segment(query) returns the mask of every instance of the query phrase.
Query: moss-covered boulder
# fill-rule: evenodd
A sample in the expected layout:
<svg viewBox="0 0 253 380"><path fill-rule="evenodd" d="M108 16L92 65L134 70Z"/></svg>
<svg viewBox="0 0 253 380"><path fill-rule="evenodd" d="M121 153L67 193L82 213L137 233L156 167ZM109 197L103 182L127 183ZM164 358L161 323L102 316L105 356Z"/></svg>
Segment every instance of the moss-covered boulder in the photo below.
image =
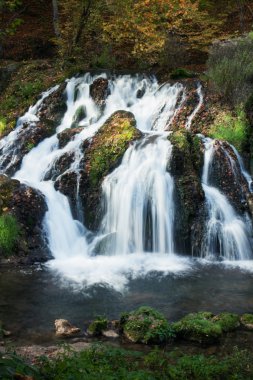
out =
<svg viewBox="0 0 253 380"><path fill-rule="evenodd" d="M229 313L223 313L216 316L209 312L200 312L187 315L179 321L174 323L173 327L176 333L177 337L196 342L203 344L211 344L219 341L224 333L235 330L240 324L238 315Z"/></svg>
<svg viewBox="0 0 253 380"><path fill-rule="evenodd" d="M198 242L202 234L203 224L203 216L201 213L203 210L204 195L201 184L201 172L203 164L203 149L201 141L198 137L184 130L180 130L172 133L169 138L173 146L172 156L170 163L170 171L174 178L175 182L176 221L175 228L176 252L190 252L192 245L198 247Z"/></svg>
<svg viewBox="0 0 253 380"><path fill-rule="evenodd" d="M30 263L38 261L46 261L49 257L49 253L43 235L42 223L47 207L44 197L40 192L32 188L22 184L18 181L9 178L1 174L0 179L0 258L12 257L16 261Z"/></svg>
<svg viewBox="0 0 253 380"><path fill-rule="evenodd" d="M92 140L93 141L84 141L84 151L83 170L81 171L80 190L80 196L83 202L85 213L87 226L92 229L96 228L99 222L99 209L101 194L101 185L104 178L107 175L120 164L124 154L132 142L142 136L141 132L136 127L136 122L133 114L125 111L117 111L111 116L99 130Z"/></svg>
<svg viewBox="0 0 253 380"><path fill-rule="evenodd" d="M253 314L246 313L241 316L240 321L243 326L244 327L249 330L253 330Z"/></svg>
<svg viewBox="0 0 253 380"><path fill-rule="evenodd" d="M101 317L97 317L88 327L87 331L89 335L94 336L101 336L104 330L105 331L107 329L108 325L108 321L105 317L99 316Z"/></svg>
<svg viewBox="0 0 253 380"><path fill-rule="evenodd" d="M133 312L127 313L122 314L120 321L120 325L123 333L126 338L131 341L135 343L154 344L164 343L173 338L174 336L174 331L171 325L162 314L153 309L149 307L141 307Z"/></svg>

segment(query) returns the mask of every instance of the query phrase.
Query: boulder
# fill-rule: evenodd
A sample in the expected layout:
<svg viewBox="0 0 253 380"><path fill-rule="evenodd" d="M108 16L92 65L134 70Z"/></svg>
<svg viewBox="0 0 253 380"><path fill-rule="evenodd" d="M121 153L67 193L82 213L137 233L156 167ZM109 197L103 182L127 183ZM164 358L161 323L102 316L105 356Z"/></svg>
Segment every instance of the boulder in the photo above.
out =
<svg viewBox="0 0 253 380"><path fill-rule="evenodd" d="M149 307L141 307L133 312L127 313L122 314L120 321L120 326L123 333L125 337L129 340L134 343L157 344L165 343L174 337L174 332L172 327L163 315L155 310Z"/></svg>
<svg viewBox="0 0 253 380"><path fill-rule="evenodd" d="M84 154L84 158L82 162L79 194L82 202L86 219L86 226L90 229L97 230L101 217L101 185L104 178L121 163L122 157L132 142L140 138L142 134L136 127L136 122L133 114L125 111L117 111L111 116L99 130L91 141L85 141L83 146Z"/></svg>
<svg viewBox="0 0 253 380"><path fill-rule="evenodd" d="M233 150L229 144L225 141L215 140L214 149L214 154L210 169L209 170L209 181L210 185L218 188L222 193L226 195L230 202L236 209L241 215L247 207L248 184L241 172L240 166L237 158Z"/></svg>
<svg viewBox="0 0 253 380"><path fill-rule="evenodd" d="M175 211L176 213L175 218L177 221L174 226L175 230L175 248L177 252L186 253L192 252L192 247L196 247L197 252L195 252L198 256L199 242L203 233L204 207L204 193L201 184L201 174L203 163L203 149L201 141L198 137L184 130L180 130L172 133L169 138L173 146L172 155L169 165L169 172L173 175L175 183Z"/></svg>
<svg viewBox="0 0 253 380"><path fill-rule="evenodd" d="M58 319L56 320L55 321L55 332L57 337L69 337L73 336L77 334L81 331L80 328L78 328L70 324L67 320L63 319Z"/></svg>
<svg viewBox="0 0 253 380"><path fill-rule="evenodd" d="M240 319L240 321L243 327L244 327L248 330L253 330L253 314L243 314Z"/></svg>
<svg viewBox="0 0 253 380"><path fill-rule="evenodd" d="M102 108L106 105L105 104L106 99L110 93L109 87L109 83L108 79L103 78L101 77L102 78L97 78L90 86L90 95L96 104L98 106Z"/></svg>
<svg viewBox="0 0 253 380"><path fill-rule="evenodd" d="M80 133L83 129L83 127L79 127L75 128L70 128L66 129L60 133L57 134L57 135L59 142L59 148L61 149L65 147L71 140L73 140L76 135Z"/></svg>
<svg viewBox="0 0 253 380"><path fill-rule="evenodd" d="M223 334L234 330L239 327L240 324L238 315L229 313L222 313L216 316L209 312L199 312L197 313L192 313L187 315L179 321L174 323L173 326L177 337L180 338L191 341L206 345L215 343L219 342Z"/></svg>
<svg viewBox="0 0 253 380"><path fill-rule="evenodd" d="M17 261L24 263L31 263L39 261L46 261L50 256L43 234L42 223L47 207L44 197L39 191L23 184L16 180L8 178L7 176L1 175L0 178L0 216L3 226L5 226L5 233L2 232L2 237L4 240L8 236L9 245L0 242L0 256L10 256L15 257Z"/></svg>

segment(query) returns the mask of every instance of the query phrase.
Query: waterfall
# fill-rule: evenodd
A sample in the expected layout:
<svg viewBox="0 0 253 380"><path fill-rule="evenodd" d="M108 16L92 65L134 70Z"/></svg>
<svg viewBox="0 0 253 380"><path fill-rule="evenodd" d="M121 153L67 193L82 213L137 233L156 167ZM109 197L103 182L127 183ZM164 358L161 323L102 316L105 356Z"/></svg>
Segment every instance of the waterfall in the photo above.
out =
<svg viewBox="0 0 253 380"><path fill-rule="evenodd" d="M107 236L112 236L110 243L106 245L106 251L112 254L125 254L133 252L137 252L142 253L146 251L161 253L169 253L173 252L173 234L174 212L173 194L174 186L172 176L166 171L172 150L172 146L168 140L166 134L149 136L131 146L126 153L120 166L109 175L105 179L103 183L103 194L105 203L106 213L102 223L101 232Z"/></svg>
<svg viewBox="0 0 253 380"><path fill-rule="evenodd" d="M192 122L195 117L200 110L203 104L204 98L202 90L202 87L200 83L197 88L197 94L199 98L199 101L196 107L188 118L187 122L186 123L186 129L190 130Z"/></svg>
<svg viewBox="0 0 253 380"><path fill-rule="evenodd" d="M54 258L48 265L73 280L93 284L99 282L109 283L118 288L124 287L130 272L132 277L143 275L151 271L161 271L165 273L183 271L190 268L189 258L176 256L174 252L174 241L175 209L174 198L176 189L173 178L168 170L174 148L168 139L170 125L186 99L186 90L182 84L166 84L160 86L155 78L126 75L108 78L109 93L103 108L98 107L90 95L90 86L98 76L86 75L68 80L66 88L66 103L67 109L53 136L46 138L24 156L19 170L15 173L14 178L39 190L44 194L48 209L43 224L49 247ZM135 116L137 128L142 132L143 137L131 144L125 153L119 166L105 177L102 184L103 217L97 234L92 234L87 230L79 196L79 183L82 171L84 141L90 141L104 123L114 112L120 110L129 111ZM250 258L251 248L246 223L238 216L226 197L209 183L209 172L214 151L211 139L205 139L205 161L202 180L208 214L205 238L201 248L201 257L220 257L231 260ZM55 87L43 94L38 102L18 121L16 129L0 142L1 155L0 166L3 173L7 171L11 160L15 160L17 140L22 130L28 127L33 128L39 120L38 114L45 98L59 88ZM69 172L76 174L77 182L75 189L78 221L73 218L68 198L55 189L55 182ZM59 146L58 134L74 126L77 134L63 147ZM59 174L56 169L52 180L52 173L58 160L65 155L71 155L72 161L67 169ZM186 123L186 128L190 128L192 122L204 101L200 84L197 89L199 101ZM81 106L84 111L80 121L77 116ZM238 159L241 171L246 178L242 162Z"/></svg>
<svg viewBox="0 0 253 380"><path fill-rule="evenodd" d="M214 153L214 140L208 138L204 139L205 153L202 180L202 185L205 193L208 216L205 237L201 249L201 257L221 258L227 260L246 260L250 258L252 250L248 232L246 224L240 216L236 214L234 209L229 202L225 195L220 192L217 188L210 186L209 173Z"/></svg>

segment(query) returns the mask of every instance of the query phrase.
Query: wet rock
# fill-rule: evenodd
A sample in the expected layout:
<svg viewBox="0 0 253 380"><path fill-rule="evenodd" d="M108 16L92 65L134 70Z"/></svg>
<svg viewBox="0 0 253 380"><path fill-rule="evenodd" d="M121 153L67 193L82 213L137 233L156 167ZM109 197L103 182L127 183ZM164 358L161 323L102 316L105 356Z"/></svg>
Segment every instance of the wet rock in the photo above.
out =
<svg viewBox="0 0 253 380"><path fill-rule="evenodd" d="M185 94L186 94L185 98L181 97L179 98L178 103L176 108L177 110L174 117L166 129L176 131L181 129L185 129L188 120L191 115L192 114L199 103L199 96L197 92L197 83L194 81L190 81L186 83L184 83L185 87ZM200 127L199 130L194 130L195 133L201 131Z"/></svg>
<svg viewBox="0 0 253 380"><path fill-rule="evenodd" d="M135 343L154 344L165 343L174 337L174 333L171 326L162 314L151 308L147 307L141 307L133 312L127 313L122 314L120 321L120 325L123 333L128 340Z"/></svg>
<svg viewBox="0 0 253 380"><path fill-rule="evenodd" d="M74 161L75 156L74 152L67 152L61 156L57 159L55 161L44 177L45 180L51 180L55 181L56 180L60 182L61 181L61 177L69 170L71 166Z"/></svg>
<svg viewBox="0 0 253 380"><path fill-rule="evenodd" d="M1 169L4 169L6 174L12 176L20 167L24 156L46 138L50 137L55 134L56 128L59 124L63 116L66 109L64 91L66 84L64 83L54 92L46 98L44 100L37 114L39 121L29 124L25 123L20 130L16 139L9 148L8 152L3 153L4 146L0 152L4 157L1 164Z"/></svg>
<svg viewBox="0 0 253 380"><path fill-rule="evenodd" d="M71 140L73 140L76 135L80 133L83 129L83 127L78 127L80 128L70 128L66 129L57 135L59 142L59 148L61 149L65 147Z"/></svg>
<svg viewBox="0 0 253 380"><path fill-rule="evenodd" d="M109 83L107 79L103 78L98 78L91 84L90 89L90 95L91 97L98 106L103 108L104 107L106 98L108 97L110 93L109 88Z"/></svg>
<svg viewBox="0 0 253 380"><path fill-rule="evenodd" d="M111 116L99 130L91 141L85 141L83 148L85 153L82 163L82 167L80 183L80 198L82 202L86 219L86 226L91 229L96 230L99 224L101 217L101 184L105 176L107 175L120 164L123 156L131 143L142 136L141 132L136 129L136 122L133 114L125 111L117 111Z"/></svg>
<svg viewBox="0 0 253 380"><path fill-rule="evenodd" d="M70 324L67 320L62 319L59 319L55 320L55 328L56 336L59 337L69 337L78 334L81 330L78 328Z"/></svg>
<svg viewBox="0 0 253 380"><path fill-rule="evenodd" d="M115 339L119 338L119 334L116 331L112 330L104 330L106 331L102 331L102 335L107 338L111 339Z"/></svg>
<svg viewBox="0 0 253 380"><path fill-rule="evenodd" d="M239 163L235 154L233 150L228 143L224 141L220 141L216 140L214 146L214 154L211 166L209 170L210 185L218 188L221 192L227 196L232 205L236 208L237 212L242 214L247 206L246 202L248 193L248 185L244 177L241 172Z"/></svg>
<svg viewBox="0 0 253 380"><path fill-rule="evenodd" d="M178 222L174 224L175 232L175 248L177 252L186 253L192 252L192 247L196 247L198 252L199 242L203 233L203 225L204 195L201 183L201 172L203 164L203 148L200 139L189 132L183 130L172 133L169 138L173 146L172 157L169 165L169 169L175 180L175 191L174 195L175 199L175 220Z"/></svg>
<svg viewBox="0 0 253 380"><path fill-rule="evenodd" d="M26 263L33 263L39 261L45 261L50 257L43 234L42 227L42 223L47 207L44 197L40 192L13 179L8 178L7 176L1 175L0 178L0 215L7 216L11 216L16 221L19 231L19 238L15 243L12 250L11 255L15 257L19 262ZM2 248L2 255L5 255L5 253Z"/></svg>
<svg viewBox="0 0 253 380"><path fill-rule="evenodd" d="M244 314L240 319L240 321L243 326L244 327L248 330L253 330L253 314Z"/></svg>
<svg viewBox="0 0 253 380"><path fill-rule="evenodd" d="M78 214L77 206L78 206L77 192L78 180L78 176L76 172L72 171L66 171L65 173L59 176L56 180L54 185L56 190L58 190L66 196L68 197L74 218L76 218Z"/></svg>

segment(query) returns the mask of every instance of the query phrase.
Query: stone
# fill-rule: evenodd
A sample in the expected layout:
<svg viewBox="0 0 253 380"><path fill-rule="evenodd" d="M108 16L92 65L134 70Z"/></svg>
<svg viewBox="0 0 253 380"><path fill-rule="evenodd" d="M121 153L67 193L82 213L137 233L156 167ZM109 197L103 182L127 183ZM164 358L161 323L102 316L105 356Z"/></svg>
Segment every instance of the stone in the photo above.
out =
<svg viewBox="0 0 253 380"><path fill-rule="evenodd" d="M109 83L108 79L102 78L98 78L91 84L90 89L90 95L96 104L98 106L103 108L105 105L105 101L109 94L110 93L109 88Z"/></svg>
<svg viewBox="0 0 253 380"><path fill-rule="evenodd" d="M115 339L119 338L119 334L116 331L112 330L106 330L102 332L102 335L107 338L110 338Z"/></svg>
<svg viewBox="0 0 253 380"><path fill-rule="evenodd" d="M80 328L78 328L70 324L71 323L64 319L58 319L56 320L55 321L55 326L56 336L59 337L69 337L77 334L81 331Z"/></svg>

